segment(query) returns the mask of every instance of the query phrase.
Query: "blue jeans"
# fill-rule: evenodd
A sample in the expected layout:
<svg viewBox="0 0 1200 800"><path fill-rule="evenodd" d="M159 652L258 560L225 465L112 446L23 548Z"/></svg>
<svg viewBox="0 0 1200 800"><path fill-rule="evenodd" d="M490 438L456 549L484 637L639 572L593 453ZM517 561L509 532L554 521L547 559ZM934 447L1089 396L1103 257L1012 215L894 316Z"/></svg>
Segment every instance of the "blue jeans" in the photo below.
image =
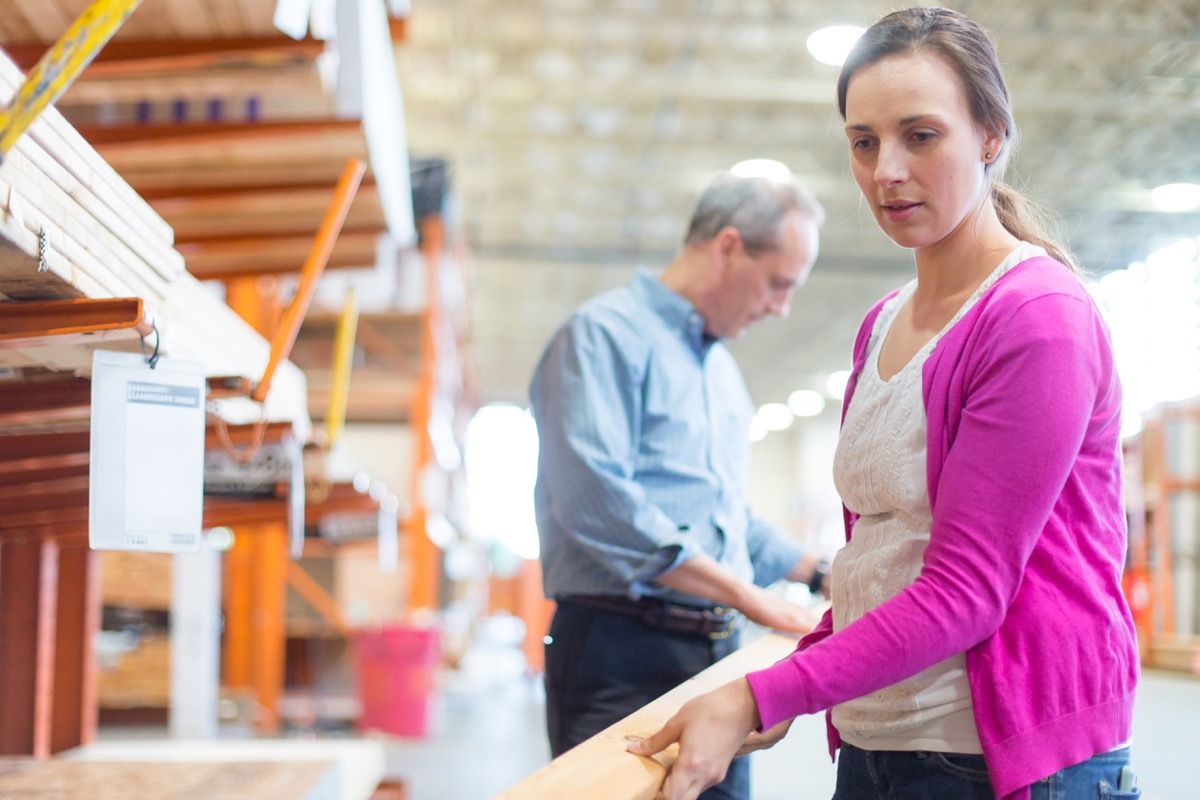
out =
<svg viewBox="0 0 1200 800"><path fill-rule="evenodd" d="M919 751L865 751L843 742L838 761L837 783L833 800L995 800L983 756ZM1135 800L1141 796L1140 790L1118 791L1120 769L1129 764L1129 747L1112 752L1099 754L1079 764L1063 769L1031 786L1031 800Z"/></svg>
<svg viewBox="0 0 1200 800"><path fill-rule="evenodd" d="M684 682L737 648L737 636L718 640L651 629L637 620L564 601L559 603L551 622L545 653L546 712L551 754L555 757L615 723ZM699 800L748 800L750 796L750 771L747 757L734 759L724 781L701 794Z"/></svg>
<svg viewBox="0 0 1200 800"><path fill-rule="evenodd" d="M1119 791L1119 778L1122 767L1130 764L1130 750L1128 746L1117 750L1096 755L1086 761L1066 768L1036 783L1031 786L1031 800L1074 800L1079 797L1088 800L1135 800L1141 796L1140 788L1127 791Z"/></svg>

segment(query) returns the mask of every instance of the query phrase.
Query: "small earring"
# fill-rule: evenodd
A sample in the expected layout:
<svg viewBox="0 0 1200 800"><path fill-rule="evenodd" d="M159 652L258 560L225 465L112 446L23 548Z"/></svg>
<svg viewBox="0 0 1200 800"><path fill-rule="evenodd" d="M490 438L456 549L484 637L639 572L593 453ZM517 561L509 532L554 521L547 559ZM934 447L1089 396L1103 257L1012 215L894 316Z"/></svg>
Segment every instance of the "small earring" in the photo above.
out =
<svg viewBox="0 0 1200 800"><path fill-rule="evenodd" d="M990 152L986 152L988 153L985 153L985 160L987 161L991 161L994 155Z"/></svg>

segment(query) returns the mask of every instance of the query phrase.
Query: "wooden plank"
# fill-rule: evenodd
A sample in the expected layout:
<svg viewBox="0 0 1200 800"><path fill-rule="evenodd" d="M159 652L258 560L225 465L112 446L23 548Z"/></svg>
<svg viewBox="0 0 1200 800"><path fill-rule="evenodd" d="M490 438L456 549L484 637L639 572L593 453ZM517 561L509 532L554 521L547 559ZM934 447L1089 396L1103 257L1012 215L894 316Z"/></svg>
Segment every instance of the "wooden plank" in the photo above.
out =
<svg viewBox="0 0 1200 800"><path fill-rule="evenodd" d="M94 738L97 721L97 670L95 639L100 629L101 605L99 590L99 554L81 542L74 546L69 543L60 544L55 661L50 752L57 753L88 743Z"/></svg>
<svg viewBox="0 0 1200 800"><path fill-rule="evenodd" d="M52 541L11 542L0 539L0 642L4 655L0 662L0 755L25 754L44 757L50 755L51 707L53 685L57 582L58 546Z"/></svg>
<svg viewBox="0 0 1200 800"><path fill-rule="evenodd" d="M197 29L187 29L188 38L141 39L110 42L93 60L78 81L105 80L146 73L221 69L248 64L263 66L312 62L325 51L325 42L310 38L295 40L282 35L259 37L246 36L213 38L200 35ZM46 49L40 42L23 43L16 42L5 46L4 51L23 70L30 68ZM204 20L208 18L205 7L190 0L183 0L179 7L194 9L188 15Z"/></svg>
<svg viewBox="0 0 1200 800"><path fill-rule="evenodd" d="M239 108L250 97L260 98L264 112L283 96L292 95L304 100L307 113L332 113L332 103L324 94L325 90L315 65L307 63L289 63L275 66L249 65L211 70L180 71L149 75L133 74L117 79L91 80L85 73L57 103L57 108L73 119L95 118L95 109L88 106L104 103L134 105L141 102L162 103L181 98L221 98L229 116L241 116ZM118 109L118 120L135 121L134 108Z"/></svg>
<svg viewBox="0 0 1200 800"><path fill-rule="evenodd" d="M660 728L687 700L718 687L751 671L764 668L787 656L795 649L796 638L767 633L651 703L560 756L546 766L497 796L496 800L536 800L561 797L608 798L612 800L653 800L668 770L677 757L678 749L675 745L652 758L635 756L626 751L626 735L647 736Z"/></svg>
<svg viewBox="0 0 1200 800"><path fill-rule="evenodd" d="M184 255L189 272L201 280L251 275L296 273L301 270L313 240L311 235L281 235L273 236L238 237L180 244L179 250ZM359 268L373 268L375 264L377 240L385 232L382 228L358 231L344 231L334 243L326 267L330 269Z"/></svg>
<svg viewBox="0 0 1200 800"><path fill-rule="evenodd" d="M41 422L59 422L70 419L86 420L90 416L91 384L87 379L71 379L34 382L24 382L6 387L0 394L0 426L11 426Z"/></svg>
<svg viewBox="0 0 1200 800"><path fill-rule="evenodd" d="M305 761L272 762L268 760L257 761L188 762L184 753L177 761L148 763L119 761L110 762L55 759L46 761L26 760L0 760L0 796L16 798L88 798L92 800L128 800L132 798L153 798L157 800L192 800L199 797L227 800L259 800L264 797L285 800L337 796L337 774L330 761L317 758ZM246 747L254 743L239 743Z"/></svg>
<svg viewBox="0 0 1200 800"><path fill-rule="evenodd" d="M0 177L7 193L9 206L19 201L26 205L24 216L27 225L64 229L65 235L79 242L90 252L104 259L108 270L115 271L124 267L134 274L146 275L148 279L168 279L182 271L182 258L169 244L147 240L133 225L137 222L122 218L47 156L31 148L19 147L0 166ZM27 150L41 165L29 158Z"/></svg>
<svg viewBox="0 0 1200 800"><path fill-rule="evenodd" d="M148 228L142 227L145 220L131 210L113 206L112 201L93 193L92 186L80 182L74 174L31 141L22 143L11 153L1 175L37 208L44 209L43 222L47 216L65 226L68 219L82 233L75 234L82 240L122 256L122 260L140 271L153 271L167 279L183 271L182 258L167 241L147 237ZM148 208L159 224L167 225L153 210Z"/></svg>
<svg viewBox="0 0 1200 800"><path fill-rule="evenodd" d="M59 253L46 251L39 247L39 236L27 229L23 222L0 209L0 292L12 299L29 299L33 300L78 298L86 295L86 290L80 286L80 279L76 272Z"/></svg>
<svg viewBox="0 0 1200 800"><path fill-rule="evenodd" d="M113 208L113 214L137 220L137 228L150 239L170 244L172 237L170 229L117 173L74 129L56 109L47 107L29 127L26 138L30 139L72 174L79 181ZM7 57L0 53L0 103L9 102L22 79L21 73Z"/></svg>
<svg viewBox="0 0 1200 800"><path fill-rule="evenodd" d="M224 236L267 235L313 233L317 230L329 198L329 184L307 187L282 187L235 189L202 192L195 195L150 200L153 206L173 226L178 244ZM347 229L369 228L383 229L384 222L376 186L364 183L352 204L346 222Z"/></svg>

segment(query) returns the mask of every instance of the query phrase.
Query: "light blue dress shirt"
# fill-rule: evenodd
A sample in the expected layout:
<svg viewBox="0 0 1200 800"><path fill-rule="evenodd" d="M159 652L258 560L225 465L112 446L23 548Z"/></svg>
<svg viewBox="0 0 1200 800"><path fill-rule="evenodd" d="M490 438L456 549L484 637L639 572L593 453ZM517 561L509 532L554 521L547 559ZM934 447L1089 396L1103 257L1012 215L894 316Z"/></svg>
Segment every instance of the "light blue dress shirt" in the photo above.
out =
<svg viewBox="0 0 1200 800"><path fill-rule="evenodd" d="M713 604L651 583L658 576L699 553L707 553L740 578L766 586L787 574L802 555L800 544L751 514L743 498L749 463L749 426L754 409L739 369L724 345L704 335L701 314L648 271L638 270L630 284L596 297L579 308L552 338L535 371L529 394L541 444L535 502L546 595L553 598L574 594L653 596L700 606Z"/></svg>

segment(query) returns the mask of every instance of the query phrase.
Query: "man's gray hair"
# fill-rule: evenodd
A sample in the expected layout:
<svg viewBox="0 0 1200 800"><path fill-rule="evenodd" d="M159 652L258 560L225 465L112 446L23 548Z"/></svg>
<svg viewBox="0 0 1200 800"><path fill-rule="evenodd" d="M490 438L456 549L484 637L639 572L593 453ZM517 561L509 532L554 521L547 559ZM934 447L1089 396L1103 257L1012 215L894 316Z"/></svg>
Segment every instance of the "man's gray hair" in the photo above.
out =
<svg viewBox="0 0 1200 800"><path fill-rule="evenodd" d="M699 199L684 240L685 246L711 241L724 227L731 226L738 231L748 254L752 256L781 249L780 232L782 220L789 211L797 210L821 226L826 216L823 207L809 192L792 180L786 182L764 177L740 177L725 172L711 182Z"/></svg>

